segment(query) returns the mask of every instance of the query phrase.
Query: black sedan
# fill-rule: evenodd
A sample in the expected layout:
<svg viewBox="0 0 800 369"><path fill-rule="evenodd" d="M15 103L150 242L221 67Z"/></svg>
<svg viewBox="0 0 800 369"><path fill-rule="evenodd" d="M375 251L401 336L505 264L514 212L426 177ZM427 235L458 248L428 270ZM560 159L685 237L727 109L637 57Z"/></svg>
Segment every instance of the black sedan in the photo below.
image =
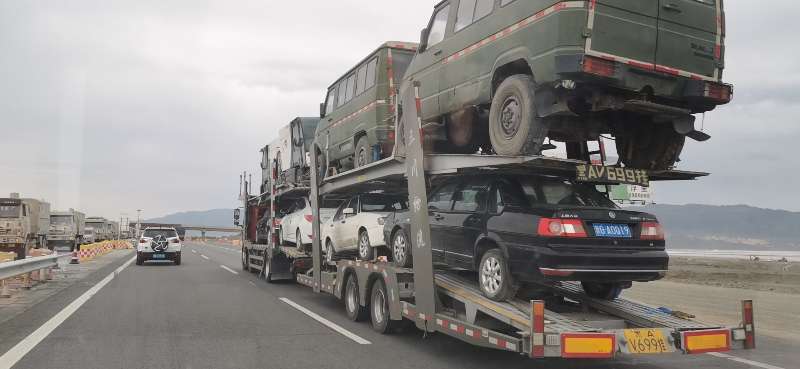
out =
<svg viewBox="0 0 800 369"><path fill-rule="evenodd" d="M668 262L663 231L655 216L646 213L620 209L593 185L577 183L566 179L546 176L494 175L455 177L445 181L430 193L428 202L434 261L451 267L477 271L480 289L489 298L500 301L513 297L521 286L526 284L556 281L581 281L586 293L596 298L614 299L634 281L650 281L662 278L667 271ZM392 251L393 264L403 267L411 267L410 213L401 212L389 216L385 222L384 236Z"/></svg>

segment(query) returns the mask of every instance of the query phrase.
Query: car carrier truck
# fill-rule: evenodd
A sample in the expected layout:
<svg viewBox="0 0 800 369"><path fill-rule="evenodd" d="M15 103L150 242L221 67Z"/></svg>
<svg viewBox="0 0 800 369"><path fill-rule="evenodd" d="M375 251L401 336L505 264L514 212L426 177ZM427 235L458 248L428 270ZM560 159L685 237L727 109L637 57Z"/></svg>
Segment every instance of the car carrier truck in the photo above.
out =
<svg viewBox="0 0 800 369"><path fill-rule="evenodd" d="M380 333L390 333L397 325L412 323L420 330L448 335L471 345L506 351L536 359L551 358L574 359L578 358L607 359L629 355L678 353L697 354L755 347L752 301L742 301L742 321L730 326L706 323L663 307L654 306L620 297L610 300L589 297L576 283L567 282L544 285L537 292L501 301L493 301L480 293L475 283L461 271L438 267L433 265L427 198L428 183L437 176L450 176L464 173L535 172L598 184L644 184L651 181L698 179L708 173L672 170L652 170L630 174L618 167L592 164L582 161L542 156L453 155L425 155L422 147L419 83L401 92L405 103L398 121L395 155L369 165L322 179L312 172L310 195L315 216L313 224L314 237L312 250L305 252L276 244L274 234L266 244L256 245L251 230L263 211L275 212L275 207L256 205L270 203L271 197L283 195L274 185L256 201L246 195L242 256L243 269L257 272L269 282L283 279L296 280L298 284L343 300L347 317L353 320L370 320L373 328ZM345 254L331 261L323 261L319 223L319 204L326 199L376 191L407 193L411 212L411 237L414 241L412 269L396 267L381 256L369 261L354 260Z"/></svg>

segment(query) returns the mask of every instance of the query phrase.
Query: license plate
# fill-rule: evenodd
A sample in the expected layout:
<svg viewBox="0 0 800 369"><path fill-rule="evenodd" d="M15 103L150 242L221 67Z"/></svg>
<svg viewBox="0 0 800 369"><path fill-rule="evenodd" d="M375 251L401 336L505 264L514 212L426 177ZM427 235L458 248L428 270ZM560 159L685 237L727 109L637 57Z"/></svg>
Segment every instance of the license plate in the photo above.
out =
<svg viewBox="0 0 800 369"><path fill-rule="evenodd" d="M632 233L629 225L623 224L610 224L598 223L593 225L593 227L596 237L613 238L632 238Z"/></svg>
<svg viewBox="0 0 800 369"><path fill-rule="evenodd" d="M166 255L164 254L153 254L152 258L155 259L165 259L166 257Z"/></svg>
<svg viewBox="0 0 800 369"><path fill-rule="evenodd" d="M649 187L650 181L649 174L646 170L612 167L593 165L578 165L576 168L576 178L578 182L618 184L623 184L636 185L644 187Z"/></svg>
<svg viewBox="0 0 800 369"><path fill-rule="evenodd" d="M632 354L657 354L675 352L674 348L670 345L663 332L658 329L628 329L623 331L628 351Z"/></svg>

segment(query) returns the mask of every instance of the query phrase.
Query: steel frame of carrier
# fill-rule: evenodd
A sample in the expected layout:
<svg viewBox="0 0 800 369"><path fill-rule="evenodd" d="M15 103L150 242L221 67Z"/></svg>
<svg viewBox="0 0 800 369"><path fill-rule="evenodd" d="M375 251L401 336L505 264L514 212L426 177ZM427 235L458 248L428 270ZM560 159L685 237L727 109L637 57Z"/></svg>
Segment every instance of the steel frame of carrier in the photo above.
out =
<svg viewBox="0 0 800 369"><path fill-rule="evenodd" d="M610 301L590 298L577 283L560 283L542 287L547 291L540 300L496 302L483 296L474 282L457 271L435 269L432 259L428 217L426 176L479 172L515 171L557 175L575 171L576 166L585 162L540 156L510 157L483 155L424 155L417 84L403 93L404 101L417 103L403 106L404 116L398 120L397 141L406 150L400 155L396 145L393 157L318 181L316 170L312 172L310 198L313 213L313 246L310 255L292 248L269 245L251 246L251 260L263 262L266 267L251 263L248 268L260 270L267 280L293 279L318 293L324 292L346 300L348 279L355 278L359 305L368 312L377 307L370 300L371 292L380 280L385 290L384 303L390 324L375 329L385 334L403 320L412 321L421 331L442 333L473 345L513 352L533 358L611 358L617 355L636 354L648 350L642 343L660 344L658 352L695 354L756 347L752 301L742 301L742 321L734 328L700 322L685 314L623 298ZM345 260L323 263L321 249L319 207L321 196L361 193L400 186L407 189L412 216L411 225L413 268L398 268L385 260L367 261ZM650 173L651 180L691 180L708 174L699 172L663 171ZM273 199L285 194L273 188ZM312 155L312 168L316 168L317 155ZM308 272L297 273L300 266Z"/></svg>

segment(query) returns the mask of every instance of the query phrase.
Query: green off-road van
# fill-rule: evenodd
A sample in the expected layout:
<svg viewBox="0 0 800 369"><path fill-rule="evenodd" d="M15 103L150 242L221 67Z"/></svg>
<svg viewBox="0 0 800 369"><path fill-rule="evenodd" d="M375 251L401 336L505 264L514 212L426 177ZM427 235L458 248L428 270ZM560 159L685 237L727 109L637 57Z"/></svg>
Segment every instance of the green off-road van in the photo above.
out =
<svg viewBox="0 0 800 369"><path fill-rule="evenodd" d="M327 173L329 168L334 168L338 171L359 167L392 155L394 145L395 119L397 88L416 51L417 43L387 42L381 46L344 75L329 88L326 100L321 106L320 111L321 120L317 128L315 139L316 145L321 149L317 152L318 162L325 168L319 168L323 173Z"/></svg>
<svg viewBox="0 0 800 369"><path fill-rule="evenodd" d="M684 146L685 136L704 142L710 136L695 130L693 114L706 112L730 101L733 87L722 82L725 26L722 0L602 0L580 1L530 0L445 0L437 5L427 27L423 30L418 52L408 69L405 80L419 82L424 123L437 125L450 145L468 151L481 147L503 155L540 154L546 138L567 143L567 151L574 159L586 159L586 142L596 140L603 134L615 137L621 164L644 169L666 169L673 166Z"/></svg>

